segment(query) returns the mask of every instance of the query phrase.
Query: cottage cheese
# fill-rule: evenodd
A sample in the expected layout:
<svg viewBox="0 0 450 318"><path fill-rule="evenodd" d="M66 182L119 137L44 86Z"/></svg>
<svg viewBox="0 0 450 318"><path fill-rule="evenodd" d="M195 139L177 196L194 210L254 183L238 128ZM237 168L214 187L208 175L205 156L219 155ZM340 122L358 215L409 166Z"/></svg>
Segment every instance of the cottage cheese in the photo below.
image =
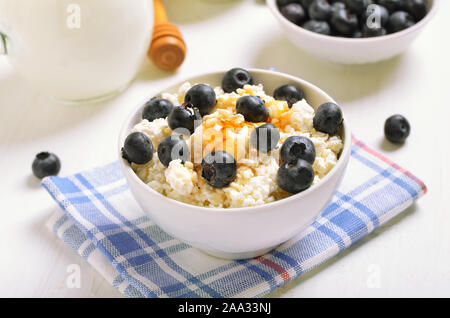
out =
<svg viewBox="0 0 450 318"><path fill-rule="evenodd" d="M315 174L313 185L318 183L337 163L339 154L343 147L341 138L316 131L313 127L314 109L304 100L297 102L290 109L286 102L276 100L264 92L263 85L248 85L232 93L226 93L219 87L215 88L217 104L213 112L203 117L202 123L190 137L184 137L191 150L191 160L183 163L179 160L173 160L167 168L159 161L156 150L162 139L172 134L166 119L157 119L151 122L144 120L137 124L133 130L145 133L152 140L155 150L153 160L143 165L132 164L133 170L149 187L170 198L187 203L205 207L226 208L245 207L259 205L275 201L291 195L278 186L276 179L279 163L279 148L288 137L296 135L310 138L316 149L316 157L313 167ZM245 95L259 95L265 102L269 112L270 122L279 128L280 140L277 148L266 154L259 152L249 145L249 138L252 130L262 124L246 122L241 114L236 114L236 100ZM201 176L201 160L207 153L218 149L224 149L234 156L238 166L236 179L225 188L213 188ZM169 100L175 105L180 105L192 84L185 82L175 94L163 93L161 97Z"/></svg>

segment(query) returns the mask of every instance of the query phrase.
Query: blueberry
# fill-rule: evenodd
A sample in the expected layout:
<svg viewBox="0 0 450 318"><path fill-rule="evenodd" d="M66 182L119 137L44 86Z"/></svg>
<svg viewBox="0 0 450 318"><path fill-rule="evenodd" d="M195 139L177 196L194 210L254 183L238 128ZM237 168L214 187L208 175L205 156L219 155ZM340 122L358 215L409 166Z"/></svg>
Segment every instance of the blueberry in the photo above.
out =
<svg viewBox="0 0 450 318"><path fill-rule="evenodd" d="M285 6L280 9L281 14L287 19L295 24L300 25L307 19L307 15L305 11L301 5L297 3L292 3Z"/></svg>
<svg viewBox="0 0 450 318"><path fill-rule="evenodd" d="M277 6L281 8L282 7L292 3L300 3L300 0L276 0L276 2Z"/></svg>
<svg viewBox="0 0 450 318"><path fill-rule="evenodd" d="M264 101L260 97L256 96L243 96L237 100L236 105L236 109L237 113L242 114L247 122L265 122L268 116L268 112Z"/></svg>
<svg viewBox="0 0 450 318"><path fill-rule="evenodd" d="M335 2L331 5L331 14L332 14L337 11L343 9L347 8L346 7L344 3L339 1Z"/></svg>
<svg viewBox="0 0 450 318"><path fill-rule="evenodd" d="M180 135L172 135L164 138L159 145L157 149L158 157L161 163L166 166L169 166L169 163L173 160L180 159L183 163L189 159L190 153L187 143L184 140Z"/></svg>
<svg viewBox="0 0 450 318"><path fill-rule="evenodd" d="M404 9L414 17L415 21L419 21L426 16L428 10L427 7L427 0L406 0L405 4Z"/></svg>
<svg viewBox="0 0 450 318"><path fill-rule="evenodd" d="M277 0L277 4L280 8L284 6L288 5L292 3L299 3L302 1L300 0Z"/></svg>
<svg viewBox="0 0 450 318"><path fill-rule="evenodd" d="M343 115L341 110L339 106L333 103L329 102L323 104L318 108L316 113L313 119L314 128L318 131L326 133L332 135L336 134L340 127L343 121Z"/></svg>
<svg viewBox="0 0 450 318"><path fill-rule="evenodd" d="M214 90L209 85L203 84L197 84L190 88L186 94L184 99L186 103L190 103L191 104L200 111L201 116L204 116L210 113L213 109L216 103L216 95Z"/></svg>
<svg viewBox="0 0 450 318"><path fill-rule="evenodd" d="M302 27L307 30L310 31L321 34L326 35L330 35L331 32L330 27L328 23L324 21L311 20L305 23L304 23Z"/></svg>
<svg viewBox="0 0 450 318"><path fill-rule="evenodd" d="M300 159L304 160L312 164L314 163L316 155L315 147L312 141L308 138L301 136L289 136L284 142L280 150L281 159L285 163L294 164Z"/></svg>
<svg viewBox="0 0 450 318"><path fill-rule="evenodd" d="M414 25L415 23L413 18L409 13L402 11L398 11L393 13L390 17L387 25L387 29L389 33L393 33L401 31L410 27Z"/></svg>
<svg viewBox="0 0 450 318"><path fill-rule="evenodd" d="M268 152L276 147L280 138L279 130L272 124L268 123L260 126L256 128L251 132L250 139L251 144L257 149L265 153Z"/></svg>
<svg viewBox="0 0 450 318"><path fill-rule="evenodd" d="M159 118L166 118L172 109L173 108L173 104L169 101L166 99L158 98L154 97L146 103L143 109L142 115L142 119L146 119L151 122L152 121Z"/></svg>
<svg viewBox="0 0 450 318"><path fill-rule="evenodd" d="M202 177L212 186L217 188L221 188L226 186L232 182L235 179L237 171L237 165L232 155L225 151L220 150L218 151L214 151L204 157L201 164L202 170Z"/></svg>
<svg viewBox="0 0 450 318"><path fill-rule="evenodd" d="M310 5L311 5L314 0L300 0L300 2L303 7L303 8L308 9Z"/></svg>
<svg viewBox="0 0 450 318"><path fill-rule="evenodd" d="M59 172L61 167L61 163L59 159L55 154L47 152L42 152L37 154L32 164L32 169L33 173L37 178L41 179L48 176L56 176Z"/></svg>
<svg viewBox="0 0 450 318"><path fill-rule="evenodd" d="M314 179L314 171L311 164L304 160L300 159L294 164L283 163L278 169L277 178L277 182L280 187L284 190L292 194L298 193L305 190L310 187Z"/></svg>
<svg viewBox="0 0 450 318"><path fill-rule="evenodd" d="M244 85L248 84L252 85L253 83L253 78L251 74L247 71L245 69L239 68L234 68L230 70L229 70L224 76L222 80L222 87L225 92L230 93L234 91L239 88L243 88L245 86Z"/></svg>
<svg viewBox="0 0 450 318"><path fill-rule="evenodd" d="M293 104L303 99L304 98L304 94L302 90L302 89L297 86L291 84L287 84L279 87L274 91L274 98L277 100L282 100L287 101L289 108L291 108Z"/></svg>
<svg viewBox="0 0 450 318"><path fill-rule="evenodd" d="M352 38L362 38L363 36L362 32L359 30L357 30L353 33Z"/></svg>
<svg viewBox="0 0 450 318"><path fill-rule="evenodd" d="M378 4L388 9L389 13L392 13L396 11L404 9L405 4L404 0L377 0L377 4Z"/></svg>
<svg viewBox="0 0 450 318"><path fill-rule="evenodd" d="M314 20L327 21L329 18L331 14L331 7L329 3L325 0L314 0L310 5L308 8L308 11L310 19Z"/></svg>
<svg viewBox="0 0 450 318"><path fill-rule="evenodd" d="M344 0L344 2L346 5L346 7L354 13L358 15L362 13L367 7L368 6L374 2L371 0Z"/></svg>
<svg viewBox="0 0 450 318"><path fill-rule="evenodd" d="M345 9L340 9L342 10L335 11L332 15L330 22L332 28L339 34L345 36L352 36L358 28L358 20L356 15Z"/></svg>
<svg viewBox="0 0 450 318"><path fill-rule="evenodd" d="M144 133L140 132L134 132L127 136L124 145L122 149L122 157L131 163L132 162L138 164L144 164L152 160L154 147L150 139Z"/></svg>
<svg viewBox="0 0 450 318"><path fill-rule="evenodd" d="M388 140L392 142L397 144L402 143L406 140L410 133L410 125L407 119L401 115L393 115L386 120L384 128L385 136Z"/></svg>
<svg viewBox="0 0 450 318"><path fill-rule="evenodd" d="M365 24L366 25L370 27L375 25L375 28L385 27L389 19L389 12L385 7L378 5L373 5L364 10L364 11L361 16L361 20L360 23L363 28Z"/></svg>
<svg viewBox="0 0 450 318"><path fill-rule="evenodd" d="M364 37L374 37L386 35L387 33L386 29L382 27L370 27L366 25L364 25L362 29L363 38Z"/></svg>
<svg viewBox="0 0 450 318"><path fill-rule="evenodd" d="M189 133L192 134L197 126L200 124L201 118L199 110L191 105L193 104L183 103L184 104L178 107L175 107L174 106L167 119L169 127L173 130L177 130L177 132L182 133L188 135Z"/></svg>

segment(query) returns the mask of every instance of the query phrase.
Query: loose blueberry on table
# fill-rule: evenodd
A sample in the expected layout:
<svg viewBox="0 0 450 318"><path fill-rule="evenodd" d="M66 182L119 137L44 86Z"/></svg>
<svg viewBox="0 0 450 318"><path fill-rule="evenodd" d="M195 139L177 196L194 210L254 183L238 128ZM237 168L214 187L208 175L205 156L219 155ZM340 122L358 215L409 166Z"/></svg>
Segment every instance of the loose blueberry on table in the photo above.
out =
<svg viewBox="0 0 450 318"><path fill-rule="evenodd" d="M134 132L127 136L125 141L124 146L121 151L122 151L122 157L131 163L144 164L152 160L153 156L153 152L154 148L151 140L144 133L140 132Z"/></svg>
<svg viewBox="0 0 450 318"><path fill-rule="evenodd" d="M47 152L42 152L37 154L32 164L32 169L33 173L37 178L41 179L48 176L56 176L59 172L61 167L61 163L59 158L55 154Z"/></svg>
<svg viewBox="0 0 450 318"><path fill-rule="evenodd" d="M385 136L390 142L397 144L403 143L406 140L410 133L410 125L407 119L403 116L398 114L390 117L386 120L384 128Z"/></svg>
<svg viewBox="0 0 450 318"><path fill-rule="evenodd" d="M291 22L305 29L319 34L353 38L370 37L381 36L401 31L412 26L424 18L428 12L428 4L427 0L277 0L278 7L282 15Z"/></svg>

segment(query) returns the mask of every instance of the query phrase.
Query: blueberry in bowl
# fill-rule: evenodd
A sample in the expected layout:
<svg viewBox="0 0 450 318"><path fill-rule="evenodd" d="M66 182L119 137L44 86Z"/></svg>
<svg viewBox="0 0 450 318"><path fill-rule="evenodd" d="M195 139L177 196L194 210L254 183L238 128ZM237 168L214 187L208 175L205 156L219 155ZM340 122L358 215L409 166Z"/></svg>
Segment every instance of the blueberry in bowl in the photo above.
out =
<svg viewBox="0 0 450 318"><path fill-rule="evenodd" d="M281 26L285 34L295 45L313 55L336 62L347 64L362 64L376 62L390 58L404 52L417 37L435 14L440 0L339 0L285 1L267 0L268 7ZM287 17L285 7L295 5L297 12L306 12L306 17L296 20Z"/></svg>
<svg viewBox="0 0 450 318"><path fill-rule="evenodd" d="M141 118L145 102L140 104L125 121L119 136L119 156L129 136L135 133L142 133L150 139L153 149L152 156L147 155L132 161L129 155L119 162L132 194L142 209L163 231L208 253L222 258L239 259L261 255L289 239L308 225L320 213L332 196L342 178L350 155L351 135L343 113L332 109L331 124L325 115L325 126L315 126L314 121L321 106L330 103L340 107L330 96L315 86L303 80L283 73L256 69L247 69L253 80L252 84L237 85L231 92L226 92L222 86L224 78L230 75L229 71L209 73L190 78L166 88L154 95L172 102L173 107L167 118L156 118L152 121ZM201 123L193 128L193 132L186 134L177 131L178 125L186 126L195 115L190 111L196 108L185 103L185 94L197 84L208 84L216 94L215 106L208 113L196 119ZM170 115L177 108L184 114L176 125L171 124ZM143 137L137 144L146 154L150 147ZM247 101L238 108L237 101L246 96ZM264 236L258 235L264 228Z"/></svg>

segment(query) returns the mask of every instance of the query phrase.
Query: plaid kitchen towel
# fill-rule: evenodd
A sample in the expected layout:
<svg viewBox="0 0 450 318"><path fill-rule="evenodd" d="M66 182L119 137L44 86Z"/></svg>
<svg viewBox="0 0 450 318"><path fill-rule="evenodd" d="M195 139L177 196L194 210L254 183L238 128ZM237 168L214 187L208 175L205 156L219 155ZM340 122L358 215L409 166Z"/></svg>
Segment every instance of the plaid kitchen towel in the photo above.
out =
<svg viewBox="0 0 450 318"><path fill-rule="evenodd" d="M57 235L89 262L112 284L125 295L131 297L257 297L266 294L296 277L329 259L399 214L426 192L424 183L407 171L354 138L351 157L344 180L330 203L319 217L307 228L292 239L266 255L250 260L230 261L211 257L167 234L146 217L132 196L117 162L109 165L63 178L51 177L44 179L42 185L58 203L61 209L52 216L48 223Z"/></svg>

